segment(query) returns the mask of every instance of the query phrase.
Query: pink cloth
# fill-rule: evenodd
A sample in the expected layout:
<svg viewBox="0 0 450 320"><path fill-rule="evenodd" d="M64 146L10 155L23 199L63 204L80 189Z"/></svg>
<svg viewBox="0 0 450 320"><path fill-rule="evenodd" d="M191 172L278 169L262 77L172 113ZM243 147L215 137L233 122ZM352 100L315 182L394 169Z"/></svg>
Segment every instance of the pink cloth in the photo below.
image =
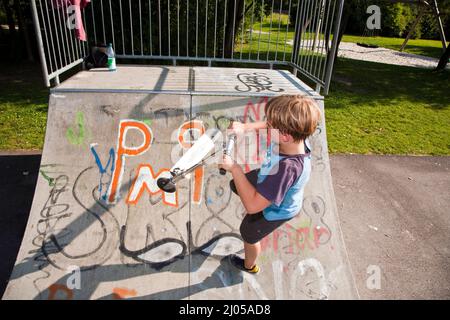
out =
<svg viewBox="0 0 450 320"><path fill-rule="evenodd" d="M76 24L75 33L78 39L82 41L86 41L87 39L85 30L83 24L82 16L81 11L83 9L89 4L91 0L54 0L54 2L58 8L63 7L74 6L75 8L75 22Z"/></svg>
<svg viewBox="0 0 450 320"><path fill-rule="evenodd" d="M83 41L87 41L86 33L83 24L81 12L81 9L84 9L90 2L90 0L72 0L72 5L76 6L76 23L77 27L76 30L76 34L77 38Z"/></svg>

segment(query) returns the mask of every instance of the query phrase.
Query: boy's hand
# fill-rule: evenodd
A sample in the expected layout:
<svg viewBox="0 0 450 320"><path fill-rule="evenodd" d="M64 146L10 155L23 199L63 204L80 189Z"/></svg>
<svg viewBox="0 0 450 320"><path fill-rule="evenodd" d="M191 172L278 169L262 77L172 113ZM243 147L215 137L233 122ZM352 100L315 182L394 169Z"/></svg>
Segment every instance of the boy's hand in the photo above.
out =
<svg viewBox="0 0 450 320"><path fill-rule="evenodd" d="M237 135L241 135L245 130L246 129L245 124L237 121L233 121L230 125L228 129L237 134Z"/></svg>
<svg viewBox="0 0 450 320"><path fill-rule="evenodd" d="M224 155L221 164L219 164L219 168L222 168L226 170L227 171L231 172L234 167L237 166L237 165L231 157L227 155Z"/></svg>

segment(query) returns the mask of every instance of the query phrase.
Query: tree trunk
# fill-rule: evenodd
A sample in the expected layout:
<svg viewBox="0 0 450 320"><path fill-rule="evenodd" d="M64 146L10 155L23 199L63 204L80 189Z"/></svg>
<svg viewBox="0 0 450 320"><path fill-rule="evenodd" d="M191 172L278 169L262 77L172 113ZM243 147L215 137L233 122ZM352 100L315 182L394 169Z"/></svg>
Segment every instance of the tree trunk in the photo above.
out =
<svg viewBox="0 0 450 320"><path fill-rule="evenodd" d="M446 49L442 56L441 57L437 66L435 70L436 71L440 71L444 70L450 58L450 44L449 44Z"/></svg>
<svg viewBox="0 0 450 320"><path fill-rule="evenodd" d="M2 0L5 11L6 16L10 34L16 33L15 32L15 21L14 19L12 7L9 0Z"/></svg>
<svg viewBox="0 0 450 320"><path fill-rule="evenodd" d="M225 45L224 52L225 58L231 58L233 53L233 44L239 27L244 17L244 10L245 0L228 0L227 7L227 15L225 33ZM236 2L236 13L234 6ZM234 33L233 30L233 21L234 23ZM234 18L234 14L236 14L236 18Z"/></svg>
<svg viewBox="0 0 450 320"><path fill-rule="evenodd" d="M16 35L15 28L16 26L13 13L12 7L9 0L3 0L2 2L4 7L8 25L9 29L9 40L10 58L14 58L15 54L15 48L16 40L15 42Z"/></svg>
<svg viewBox="0 0 450 320"><path fill-rule="evenodd" d="M27 57L28 61L32 62L34 61L29 34L28 29L26 22L23 17L21 5L20 7L20 0L14 0L14 5L16 16L18 20L19 30L22 34L25 43L25 47L27 52Z"/></svg>
<svg viewBox="0 0 450 320"><path fill-rule="evenodd" d="M337 43L336 50L334 58L336 60L338 55L339 47L345 31L346 30L350 15L348 14L350 13L344 13L342 19L341 17L341 22L339 30L338 38Z"/></svg>

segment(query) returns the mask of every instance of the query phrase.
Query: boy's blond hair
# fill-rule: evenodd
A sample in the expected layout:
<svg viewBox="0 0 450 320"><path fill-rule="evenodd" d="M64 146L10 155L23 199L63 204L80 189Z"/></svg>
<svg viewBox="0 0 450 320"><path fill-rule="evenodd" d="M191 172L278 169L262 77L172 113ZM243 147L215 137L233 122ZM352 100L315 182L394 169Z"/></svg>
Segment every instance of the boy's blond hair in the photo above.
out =
<svg viewBox="0 0 450 320"><path fill-rule="evenodd" d="M292 136L295 142L299 142L305 139L314 133L321 117L321 113L317 104L313 99L300 95L280 95L269 100L265 107L266 120L269 126L274 129L278 129L283 134L288 134Z"/></svg>

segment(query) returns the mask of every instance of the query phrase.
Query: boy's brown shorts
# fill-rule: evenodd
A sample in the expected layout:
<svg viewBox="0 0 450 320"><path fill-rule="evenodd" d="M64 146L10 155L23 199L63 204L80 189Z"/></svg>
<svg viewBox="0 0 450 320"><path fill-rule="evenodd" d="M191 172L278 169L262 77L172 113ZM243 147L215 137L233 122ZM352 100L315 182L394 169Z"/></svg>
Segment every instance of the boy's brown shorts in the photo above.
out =
<svg viewBox="0 0 450 320"><path fill-rule="evenodd" d="M254 244L258 242L275 230L283 224L291 219L273 221L269 221L265 219L262 211L254 214L246 214L241 224L240 228L240 232L242 237L244 241L250 244ZM246 175L248 179L253 186L256 186L257 181L257 177L259 169L249 171ZM230 180L230 186L231 190L238 195L236 187L233 180Z"/></svg>

